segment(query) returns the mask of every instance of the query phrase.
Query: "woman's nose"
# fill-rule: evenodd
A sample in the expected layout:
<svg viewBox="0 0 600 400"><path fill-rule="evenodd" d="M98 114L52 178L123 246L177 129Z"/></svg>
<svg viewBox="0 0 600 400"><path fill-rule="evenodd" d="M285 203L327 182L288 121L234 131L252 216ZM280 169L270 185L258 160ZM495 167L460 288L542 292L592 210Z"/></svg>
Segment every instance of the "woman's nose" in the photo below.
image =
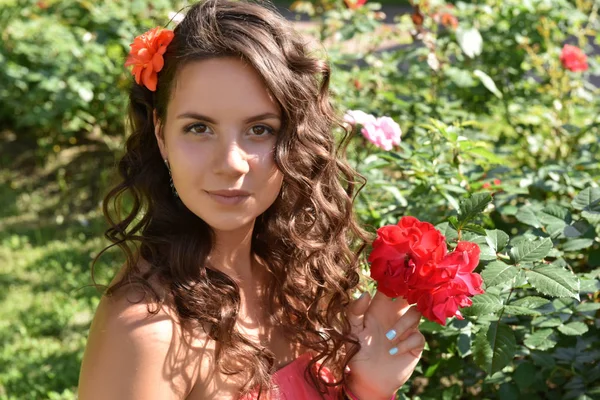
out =
<svg viewBox="0 0 600 400"><path fill-rule="evenodd" d="M248 156L244 150L234 141L228 143L224 143L214 155L215 165L215 173L219 174L234 175L242 175L248 173L249 169Z"/></svg>

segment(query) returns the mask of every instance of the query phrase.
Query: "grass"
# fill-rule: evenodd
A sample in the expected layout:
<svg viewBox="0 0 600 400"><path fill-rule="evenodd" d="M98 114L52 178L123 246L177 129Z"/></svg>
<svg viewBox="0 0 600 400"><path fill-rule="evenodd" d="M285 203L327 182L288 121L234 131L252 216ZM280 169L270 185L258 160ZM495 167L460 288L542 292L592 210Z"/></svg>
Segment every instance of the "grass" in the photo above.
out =
<svg viewBox="0 0 600 400"><path fill-rule="evenodd" d="M61 158L39 165L32 161L33 156L7 151L9 143L0 143L0 154L18 154L27 161L10 160L12 167L0 169L0 282L3 288L0 296L0 400L75 399L80 365L90 323L101 294L91 284L90 265L93 257L106 243L102 235L103 223L97 206L86 211L83 203L71 194L88 191L77 179L68 180L78 185L62 187L57 176L69 176L78 165L58 166L55 170L47 167ZM97 282L108 283L119 262L117 255L108 251L97 264ZM70 196L71 201L65 202L65 196Z"/></svg>

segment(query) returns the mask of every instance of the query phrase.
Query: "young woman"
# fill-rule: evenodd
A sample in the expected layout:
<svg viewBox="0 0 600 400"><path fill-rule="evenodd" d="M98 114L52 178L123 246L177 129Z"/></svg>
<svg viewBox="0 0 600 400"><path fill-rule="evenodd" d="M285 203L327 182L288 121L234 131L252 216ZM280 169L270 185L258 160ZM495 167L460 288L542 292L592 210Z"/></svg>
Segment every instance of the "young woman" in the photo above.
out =
<svg viewBox="0 0 600 400"><path fill-rule="evenodd" d="M401 300L394 301L379 293L351 300L359 284L359 256L368 238L353 218L352 205L359 177L342 158L347 136L336 150L333 128L341 125L328 99L329 69L326 63L309 55L305 43L282 17L265 6L242 1L207 0L194 5L174 31L156 29L136 39L127 63L133 65L135 80L130 92L131 135L118 167L122 180L104 199L104 212L111 226L105 235L124 250L128 259L103 296L92 325L80 375L79 396L80 400L251 399L332 399L389 400L413 372L425 343L417 328L421 314Z"/></svg>

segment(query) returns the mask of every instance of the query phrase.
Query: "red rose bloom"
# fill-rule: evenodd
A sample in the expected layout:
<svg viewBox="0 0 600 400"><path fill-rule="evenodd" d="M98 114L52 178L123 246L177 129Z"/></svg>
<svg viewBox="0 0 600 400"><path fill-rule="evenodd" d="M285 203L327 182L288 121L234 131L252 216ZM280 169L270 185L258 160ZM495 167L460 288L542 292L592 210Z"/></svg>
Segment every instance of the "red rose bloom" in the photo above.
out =
<svg viewBox="0 0 600 400"><path fill-rule="evenodd" d="M586 71L588 68L587 57L582 50L575 46L565 44L563 48L560 56L560 60L564 68L574 72L581 71Z"/></svg>
<svg viewBox="0 0 600 400"><path fill-rule="evenodd" d="M379 290L390 297L396 297L401 296L433 276L437 271L430 266L442 260L446 252L445 238L432 224L420 221L413 217L403 217L396 225L384 226L378 230L378 236L373 245L373 250L368 258L371 263L371 277L381 283Z"/></svg>
<svg viewBox="0 0 600 400"><path fill-rule="evenodd" d="M481 289L482 281L481 277L472 271L478 266L480 250L476 243L459 242L455 250L447 254L445 238L432 224L420 221L413 217L404 217L395 225L384 226L378 230L378 235L373 244L373 249L368 259L371 264L371 277L378 282L378 290L389 297L403 297L411 304L416 303L419 310L429 319L444 325L447 317L455 316L462 318L458 308L472 305L469 296L484 293Z"/></svg>

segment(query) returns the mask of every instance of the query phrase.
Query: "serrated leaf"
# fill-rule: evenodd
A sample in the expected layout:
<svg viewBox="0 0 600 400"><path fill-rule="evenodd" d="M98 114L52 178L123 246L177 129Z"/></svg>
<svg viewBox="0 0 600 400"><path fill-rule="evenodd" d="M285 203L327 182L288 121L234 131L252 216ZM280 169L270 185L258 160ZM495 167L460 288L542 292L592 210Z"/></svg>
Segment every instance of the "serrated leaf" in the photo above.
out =
<svg viewBox="0 0 600 400"><path fill-rule="evenodd" d="M600 212L600 187L588 187L579 193L573 200L571 204L575 209L582 210Z"/></svg>
<svg viewBox="0 0 600 400"><path fill-rule="evenodd" d="M558 224L567 225L571 223L571 217L570 212L566 209L562 207L555 205L549 205L541 210L538 214L538 218L542 223L547 224Z"/></svg>
<svg viewBox="0 0 600 400"><path fill-rule="evenodd" d="M515 306L509 305L504 307L504 312L505 314L514 315L525 315L534 316L541 315L541 313L540 312L533 309L521 306Z"/></svg>
<svg viewBox="0 0 600 400"><path fill-rule="evenodd" d="M513 301L510 305L522 307L527 307L531 309L535 309L550 303L550 301L544 298L536 296L528 296L517 300Z"/></svg>
<svg viewBox="0 0 600 400"><path fill-rule="evenodd" d="M461 309L461 312L466 315L470 315L474 316L492 314L502 308L502 301L498 295L490 293L484 293L473 297L473 304L469 307Z"/></svg>
<svg viewBox="0 0 600 400"><path fill-rule="evenodd" d="M553 333L553 329L543 329L534 333L525 339L524 343L528 348L533 349L546 350L552 348L557 342L548 337Z"/></svg>
<svg viewBox="0 0 600 400"><path fill-rule="evenodd" d="M476 363L485 371L489 374L492 374L499 371L511 362L514 357L516 349L516 342L514 334L511 328L504 324L496 322L492 322L487 330L483 328L476 335L473 352Z"/></svg>
<svg viewBox="0 0 600 400"><path fill-rule="evenodd" d="M495 286L503 284L509 284L518 273L518 269L516 267L504 263L499 261L489 263L481 273L481 275L487 287Z"/></svg>
<svg viewBox="0 0 600 400"><path fill-rule="evenodd" d="M539 229L542 225L535 213L530 207L525 207L518 210L515 216L517 220L525 224L532 226Z"/></svg>
<svg viewBox="0 0 600 400"><path fill-rule="evenodd" d="M458 219L462 222L467 222L475 217L479 214L484 211L488 204L492 202L492 198L489 192L485 192L481 193L475 193L469 198L464 199L461 201L459 215Z"/></svg>
<svg viewBox="0 0 600 400"><path fill-rule="evenodd" d="M560 325L557 329L563 333L563 334L571 336L575 336L582 335L588 331L588 326L582 322L578 321L574 321L564 325Z"/></svg>
<svg viewBox="0 0 600 400"><path fill-rule="evenodd" d="M506 233L501 230L486 230L486 241L490 247L496 253L501 252L508 243L509 237Z"/></svg>
<svg viewBox="0 0 600 400"><path fill-rule="evenodd" d="M486 244L481 244L479 245L480 249L480 260L483 261L492 261L497 259L497 256L495 252Z"/></svg>
<svg viewBox="0 0 600 400"><path fill-rule="evenodd" d="M549 253L553 246L551 239L547 238L534 241L526 240L518 243L515 247L511 248L510 253L511 259L516 263L532 261L538 261L544 258Z"/></svg>
<svg viewBox="0 0 600 400"><path fill-rule="evenodd" d="M578 239L573 239L569 240L562 244L562 250L566 252L569 251L575 251L585 249L590 247L594 244L594 240L593 239L585 238L576 238Z"/></svg>
<svg viewBox="0 0 600 400"><path fill-rule="evenodd" d="M543 265L533 269L525 271L528 282L540 293L556 297L571 297L579 300L579 280L573 273L561 267L554 265Z"/></svg>

